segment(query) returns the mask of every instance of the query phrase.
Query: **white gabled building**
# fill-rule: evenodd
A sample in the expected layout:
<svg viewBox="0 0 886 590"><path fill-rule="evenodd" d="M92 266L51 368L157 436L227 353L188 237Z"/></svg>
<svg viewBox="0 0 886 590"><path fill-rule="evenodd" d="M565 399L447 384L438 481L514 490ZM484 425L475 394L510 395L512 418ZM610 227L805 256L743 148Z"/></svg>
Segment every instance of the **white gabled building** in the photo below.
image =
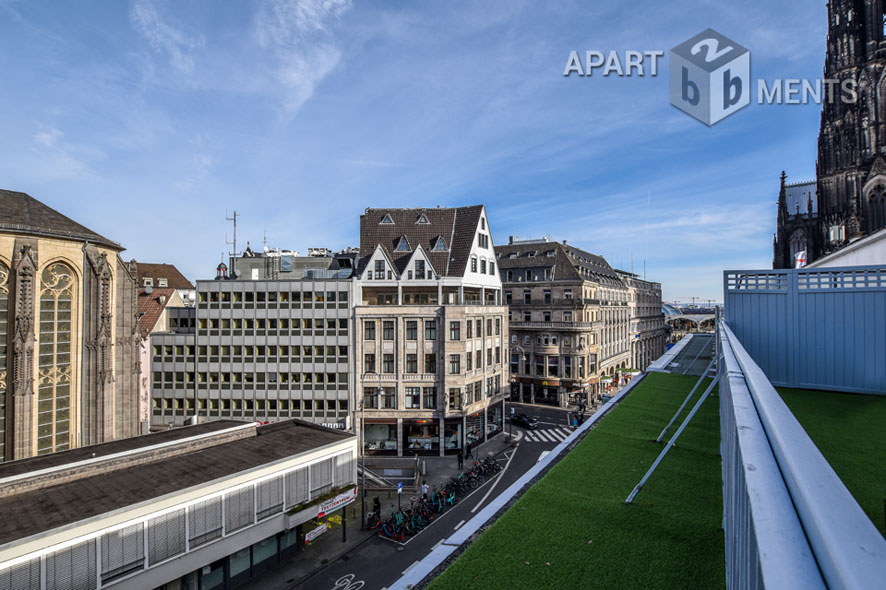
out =
<svg viewBox="0 0 886 590"><path fill-rule="evenodd" d="M495 254L485 206L453 208L411 209L367 209L361 217L360 253L354 313L354 348L358 404L364 428L364 450L369 454L419 454L444 455L482 442L502 429L508 370L505 357L507 342L507 308L502 305L501 283L496 267Z"/></svg>

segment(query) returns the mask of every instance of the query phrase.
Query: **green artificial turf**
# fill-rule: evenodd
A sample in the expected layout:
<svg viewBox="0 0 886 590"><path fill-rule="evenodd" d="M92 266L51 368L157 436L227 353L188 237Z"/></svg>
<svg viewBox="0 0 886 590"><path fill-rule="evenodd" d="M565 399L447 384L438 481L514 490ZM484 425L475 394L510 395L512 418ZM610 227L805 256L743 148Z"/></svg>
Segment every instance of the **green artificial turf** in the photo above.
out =
<svg viewBox="0 0 886 590"><path fill-rule="evenodd" d="M884 500L886 493L886 397L782 388L778 388L779 393L813 441L878 529L883 531L884 513Z"/></svg>
<svg viewBox="0 0 886 590"><path fill-rule="evenodd" d="M695 382L696 378L653 373L647 376L587 437L485 532L453 564L428 587L433 590L491 589L606 588L716 588L725 586L724 545L722 528L722 486L719 447L718 397L710 397L630 507L623 502L664 446L653 442ZM683 413L687 413L702 391L701 387Z"/></svg>

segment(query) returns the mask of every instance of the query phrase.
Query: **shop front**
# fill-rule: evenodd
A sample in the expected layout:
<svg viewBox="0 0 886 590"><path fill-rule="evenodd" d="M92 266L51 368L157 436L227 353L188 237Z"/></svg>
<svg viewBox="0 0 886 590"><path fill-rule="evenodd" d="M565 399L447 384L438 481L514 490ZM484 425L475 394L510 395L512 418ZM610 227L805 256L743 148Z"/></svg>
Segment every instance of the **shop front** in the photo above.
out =
<svg viewBox="0 0 886 590"><path fill-rule="evenodd" d="M481 411L471 414L466 417L466 432L465 436L466 444L469 450L484 442L485 420L485 411Z"/></svg>
<svg viewBox="0 0 886 590"><path fill-rule="evenodd" d="M395 419L365 419L364 424L364 450L367 455L397 455L397 425Z"/></svg>
<svg viewBox="0 0 886 590"><path fill-rule="evenodd" d="M443 438L444 444L444 450L446 454L455 454L461 449L463 449L463 422L461 417L446 419L444 423L444 434Z"/></svg>
<svg viewBox="0 0 886 590"><path fill-rule="evenodd" d="M504 401L487 407L487 437L490 438L502 432L503 427L504 405Z"/></svg>
<svg viewBox="0 0 886 590"><path fill-rule="evenodd" d="M404 453L426 455L439 455L440 445L440 433L439 420L435 419L419 419L415 420L403 420L403 445Z"/></svg>

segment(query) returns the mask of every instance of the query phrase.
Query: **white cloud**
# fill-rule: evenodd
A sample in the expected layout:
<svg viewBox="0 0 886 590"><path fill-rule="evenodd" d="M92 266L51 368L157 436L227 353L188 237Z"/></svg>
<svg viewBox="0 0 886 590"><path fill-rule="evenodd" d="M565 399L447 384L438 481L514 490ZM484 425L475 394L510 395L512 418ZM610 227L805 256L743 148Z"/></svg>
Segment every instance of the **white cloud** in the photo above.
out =
<svg viewBox="0 0 886 590"><path fill-rule="evenodd" d="M88 163L104 159L106 155L100 150L68 142L60 129L41 125L32 138L33 144L31 151L36 157L39 163L40 176L45 179L93 176Z"/></svg>
<svg viewBox="0 0 886 590"><path fill-rule="evenodd" d="M316 87L339 64L342 54L332 36L329 26L351 7L351 0L267 0L257 14L254 25L255 38L259 46L273 55L272 75L285 92L282 98L283 115L291 116L312 96Z"/></svg>
<svg viewBox="0 0 886 590"><path fill-rule="evenodd" d="M156 4L153 0L136 0L132 5L130 11L130 19L134 27L148 42L155 52L167 54L172 66L181 72L186 73L192 72L194 67L193 52L205 45L205 38L201 35L189 35L180 28L171 24L161 16Z"/></svg>

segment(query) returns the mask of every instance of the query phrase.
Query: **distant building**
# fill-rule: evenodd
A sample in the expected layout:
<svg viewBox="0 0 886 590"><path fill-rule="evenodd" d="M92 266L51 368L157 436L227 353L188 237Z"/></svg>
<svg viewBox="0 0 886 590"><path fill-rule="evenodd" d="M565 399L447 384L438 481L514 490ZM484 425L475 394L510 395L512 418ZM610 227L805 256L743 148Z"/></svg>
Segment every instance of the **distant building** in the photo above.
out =
<svg viewBox="0 0 886 590"><path fill-rule="evenodd" d="M617 370L631 368L631 324L628 286L622 276L601 257L560 242L552 242L547 239L521 241L511 238L508 244L496 247L496 251L506 302L509 306L511 374L515 377L513 392L515 399L531 403L542 402L563 406L572 401L602 391L603 383L613 381Z"/></svg>
<svg viewBox="0 0 886 590"><path fill-rule="evenodd" d="M178 317L174 310L194 305L196 298L195 287L171 264L160 264L138 263L138 270L138 321L140 341L140 364L143 369L139 379L139 417L142 433L147 433L150 423L150 405L152 350L150 340L153 333L169 332L173 330L172 316Z"/></svg>
<svg viewBox="0 0 886 590"><path fill-rule="evenodd" d="M123 248L24 193L0 190L0 460L17 459L94 444L138 434L138 380L139 368L135 263L125 263L119 255Z"/></svg>
<svg viewBox="0 0 886 590"><path fill-rule="evenodd" d="M195 300L195 287L174 265L163 263L152 263L138 262L138 284L142 290L148 287L155 289L175 289L184 305L192 305Z"/></svg>
<svg viewBox="0 0 886 590"><path fill-rule="evenodd" d="M326 248L308 248L308 256L300 256L297 251L274 249L267 248L263 251L253 251L248 244L242 255L231 259L229 278L241 280L300 280L306 278L325 278L346 277L352 274L357 256L357 250L350 248L336 254Z"/></svg>
<svg viewBox="0 0 886 590"><path fill-rule="evenodd" d="M253 423L222 421L161 432L0 465L0 510L5 515L0 528L0 589L166 589L231 588L263 568L289 558L303 546L307 535L319 535L342 508L356 499L357 437L293 420L259 428Z"/></svg>
<svg viewBox="0 0 886 590"><path fill-rule="evenodd" d="M444 455L479 444L502 429L505 390L509 379L505 357L508 335L507 308L502 305L500 280L497 271L491 231L483 205L457 208L366 209L360 220L360 251L354 312L356 329L354 334L357 389L362 405L361 420L365 421L364 451L371 454L411 455L416 454Z"/></svg>
<svg viewBox="0 0 886 590"><path fill-rule="evenodd" d="M631 368L636 371L644 371L652 362L660 357L665 352L667 340L667 330L665 325L664 314L662 310L661 287L659 283L644 280L635 274L624 271L617 271L629 289Z"/></svg>

